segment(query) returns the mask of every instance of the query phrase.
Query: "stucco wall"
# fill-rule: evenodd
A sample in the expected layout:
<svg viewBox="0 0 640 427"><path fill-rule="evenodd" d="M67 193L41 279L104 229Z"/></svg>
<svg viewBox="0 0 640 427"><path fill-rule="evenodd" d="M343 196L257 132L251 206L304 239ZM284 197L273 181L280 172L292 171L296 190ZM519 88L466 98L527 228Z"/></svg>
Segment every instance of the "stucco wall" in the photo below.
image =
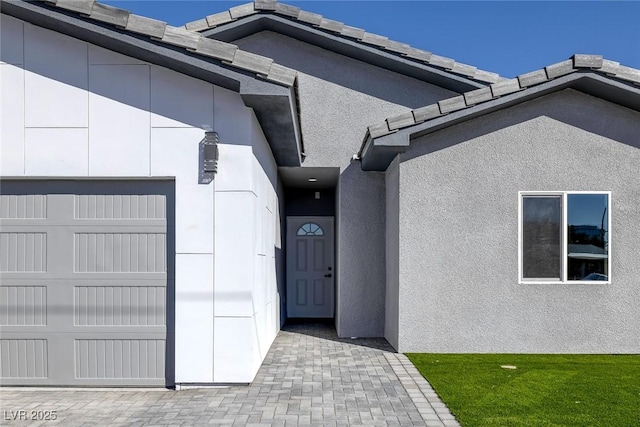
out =
<svg viewBox="0 0 640 427"><path fill-rule="evenodd" d="M573 90L565 90L428 135L414 142L400 162L400 325L399 350L405 352L507 352L640 353L638 302L640 298L640 265L636 256L640 250L640 180L640 114L630 110ZM518 284L518 191L611 190L611 240L612 284Z"/></svg>
<svg viewBox="0 0 640 427"><path fill-rule="evenodd" d="M359 163L355 162L343 172L340 179L339 220L339 228L337 229L339 262L337 274L337 299L340 316L336 324L338 335L344 337L382 337L384 332L385 266L385 243L384 172L362 173ZM353 193L349 196L344 195L345 190Z"/></svg>
<svg viewBox="0 0 640 427"><path fill-rule="evenodd" d="M360 171L359 165L351 165L351 158L358 151L367 127L380 122L391 116L456 95L448 90L340 55L274 32L264 31L233 42L243 49L270 57L278 63L298 70L298 85L301 126L306 156L303 167L341 167L336 217L337 257L336 273L337 301L336 327L340 336L382 336L384 332L385 253L384 204L384 179L374 173Z"/></svg>
<svg viewBox="0 0 640 427"><path fill-rule="evenodd" d="M242 49L270 57L280 64L298 70L299 105L301 114L301 127L307 156L303 166L336 167L346 168L352 156L358 151L367 126L378 123L393 115L456 95L454 92L347 57L271 31L263 31L233 42Z"/></svg>
<svg viewBox="0 0 640 427"><path fill-rule="evenodd" d="M275 261L275 249L280 246L276 230L277 217L276 166L253 112L244 106L239 95L167 69L153 65L2 15L1 29L2 49L0 53L1 103L0 177L91 178L96 179L174 177L176 190L175 319L175 379L177 383L247 382L252 379L279 327ZM219 173L210 185L199 184L199 146L206 128L218 130L221 140ZM250 246L235 261L247 276L245 282L234 276L226 277L218 263L214 274L214 254L224 255L244 237ZM225 291L230 288L246 291L247 311L236 310L235 300L226 298Z"/></svg>
<svg viewBox="0 0 640 427"><path fill-rule="evenodd" d="M228 90L216 87L215 92L216 129L220 138L220 155L218 171L216 178L215 297L215 346L214 379L216 383L252 381L280 327L280 307L277 277L276 255L281 249L277 167L267 142L252 111L245 107L237 94Z"/></svg>
<svg viewBox="0 0 640 427"><path fill-rule="evenodd" d="M385 174L386 216L385 226L386 230L386 247L385 245L386 273L385 314L384 336L394 348L398 348L399 294L399 259L400 237L399 221L400 217L399 166L399 157L396 157L393 162L389 165Z"/></svg>

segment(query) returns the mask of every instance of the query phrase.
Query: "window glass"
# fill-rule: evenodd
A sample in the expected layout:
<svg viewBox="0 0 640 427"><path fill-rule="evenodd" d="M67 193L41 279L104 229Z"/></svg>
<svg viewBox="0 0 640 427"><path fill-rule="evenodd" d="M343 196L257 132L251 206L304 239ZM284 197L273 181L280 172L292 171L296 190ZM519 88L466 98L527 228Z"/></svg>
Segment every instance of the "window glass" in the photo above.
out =
<svg viewBox="0 0 640 427"><path fill-rule="evenodd" d="M567 194L567 280L608 280L608 223L608 194Z"/></svg>
<svg viewBox="0 0 640 427"><path fill-rule="evenodd" d="M304 223L298 230L296 234L299 236L321 236L324 234L322 229L318 224L312 223Z"/></svg>
<svg viewBox="0 0 640 427"><path fill-rule="evenodd" d="M522 270L524 279L533 279L560 280L562 276L561 262L562 232L561 226L562 220L562 196L524 196L522 202L522 217L523 221L522 228Z"/></svg>

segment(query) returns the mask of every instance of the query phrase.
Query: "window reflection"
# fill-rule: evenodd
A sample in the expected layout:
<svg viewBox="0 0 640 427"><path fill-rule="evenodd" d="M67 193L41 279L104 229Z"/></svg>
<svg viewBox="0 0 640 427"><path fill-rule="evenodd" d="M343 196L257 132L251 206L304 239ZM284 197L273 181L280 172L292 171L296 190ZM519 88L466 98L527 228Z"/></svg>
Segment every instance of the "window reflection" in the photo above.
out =
<svg viewBox="0 0 640 427"><path fill-rule="evenodd" d="M567 199L567 225L568 229L567 250L568 257L567 262L567 280L608 280L608 239L608 194L568 194Z"/></svg>

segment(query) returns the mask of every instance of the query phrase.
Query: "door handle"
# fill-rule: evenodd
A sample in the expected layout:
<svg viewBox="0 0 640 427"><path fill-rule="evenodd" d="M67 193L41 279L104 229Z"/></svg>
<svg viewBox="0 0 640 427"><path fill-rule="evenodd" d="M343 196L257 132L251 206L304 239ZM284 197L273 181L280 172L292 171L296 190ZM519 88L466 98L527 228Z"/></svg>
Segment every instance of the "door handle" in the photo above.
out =
<svg viewBox="0 0 640 427"><path fill-rule="evenodd" d="M328 278L332 277L332 274L330 273L326 274L325 273L324 277Z"/></svg>

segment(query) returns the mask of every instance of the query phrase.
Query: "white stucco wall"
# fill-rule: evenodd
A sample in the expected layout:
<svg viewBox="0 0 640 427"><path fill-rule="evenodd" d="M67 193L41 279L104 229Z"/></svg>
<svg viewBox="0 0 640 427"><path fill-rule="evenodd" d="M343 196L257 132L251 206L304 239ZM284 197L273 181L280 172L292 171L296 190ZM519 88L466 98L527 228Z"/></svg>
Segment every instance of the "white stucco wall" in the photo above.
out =
<svg viewBox="0 0 640 427"><path fill-rule="evenodd" d="M358 162L351 162L352 157L360 148L367 126L382 122L388 117L453 96L457 94L446 89L344 56L272 31L263 31L233 42L242 49L270 57L278 63L297 70L301 127L306 157L302 167L339 167L341 172L336 207L336 326L339 336L383 336L385 319L385 271L384 174L362 171Z"/></svg>
<svg viewBox="0 0 640 427"><path fill-rule="evenodd" d="M239 95L193 78L153 65L2 15L1 28L2 49L0 53L1 104L0 177L87 178L101 179L170 177L175 179L176 196L175 265L175 379L177 383L246 382L252 379L279 327L273 248L278 245L277 220L276 167L269 148L252 111L244 106ZM199 144L204 136L204 128L219 131L221 142L220 173L210 185L198 184Z"/></svg>
<svg viewBox="0 0 640 427"><path fill-rule="evenodd" d="M269 147L253 112L244 106L238 95L228 90L216 87L215 92L216 129L221 137L219 170L216 180L216 201L215 338L215 350L214 379L216 383L235 382L251 382L276 335L280 327L280 302L276 272L276 251L281 250L277 167Z"/></svg>
<svg viewBox="0 0 640 427"><path fill-rule="evenodd" d="M399 352L635 353L640 352L638 303L640 299L640 264L636 256L640 251L640 180L640 113L573 90L569 89L439 131L416 140L400 160L400 269ZM518 191L611 191L611 284L518 284Z"/></svg>

